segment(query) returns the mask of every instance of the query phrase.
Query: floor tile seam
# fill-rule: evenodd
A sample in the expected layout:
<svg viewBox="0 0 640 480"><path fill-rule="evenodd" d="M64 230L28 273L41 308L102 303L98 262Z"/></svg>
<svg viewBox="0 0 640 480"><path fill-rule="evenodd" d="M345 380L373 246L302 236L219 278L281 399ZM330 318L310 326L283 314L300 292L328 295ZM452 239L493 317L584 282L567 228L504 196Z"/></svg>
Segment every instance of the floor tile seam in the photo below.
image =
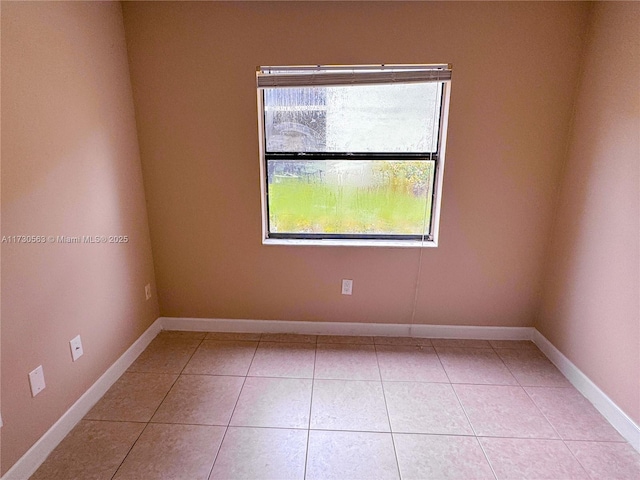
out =
<svg viewBox="0 0 640 480"><path fill-rule="evenodd" d="M604 441L596 440L575 440L563 438L561 436L560 440L571 455L582 469L589 478L593 480L597 480L597 477L593 477L589 474L589 470L587 470L587 466L583 464L570 447L569 448L568 442L582 442L597 443L614 444L619 445L623 443L629 443L624 441L620 442L602 440Z"/></svg>
<svg viewBox="0 0 640 480"><path fill-rule="evenodd" d="M489 439L502 439L525 440L540 440L561 442L574 441L574 440L565 440L560 437L536 436L512 436L501 434L503 435L494 435L482 434L477 436L477 438L482 439L484 438ZM593 442L596 443L608 443L619 444L623 442Z"/></svg>
<svg viewBox="0 0 640 480"><path fill-rule="evenodd" d="M182 373L183 368L180 368L180 370L176 369L174 371L162 370L163 371L157 370L146 370L138 369L132 370L128 369L123 373L128 373L151 374L160 374L177 375L181 375Z"/></svg>
<svg viewBox="0 0 640 480"><path fill-rule="evenodd" d="M565 386L552 385L548 384L542 384L538 383L534 385L535 384L523 383L519 382L519 386L520 386L524 388L554 388L575 389L574 385L569 384Z"/></svg>
<svg viewBox="0 0 640 480"><path fill-rule="evenodd" d="M406 349L421 350L427 348L433 350L435 354L436 347L432 345L419 345L409 344L405 345L387 344L374 344L370 346L374 347L377 354L379 346L387 349L394 349L392 348Z"/></svg>
<svg viewBox="0 0 640 480"><path fill-rule="evenodd" d="M354 382L363 383L372 383L379 384L383 382L381 380L371 379L356 379L334 378L321 378L317 377L312 379L315 381L338 382L351 382L356 383Z"/></svg>
<svg viewBox="0 0 640 480"><path fill-rule="evenodd" d="M228 424L225 428L238 429L258 429L267 430L271 429L276 430L286 430L305 431L309 431L309 428L305 427L272 426L258 425L238 425Z"/></svg>
<svg viewBox="0 0 640 480"><path fill-rule="evenodd" d="M413 432L397 431L393 431L389 433L393 435L412 436L424 436L447 437L453 437L460 438L458 437L467 438L478 438L473 434L467 434L445 433L438 433L434 432L430 433L424 432Z"/></svg>
<svg viewBox="0 0 640 480"><path fill-rule="evenodd" d="M205 340L206 336L199 341L199 342L189 356L189 357L178 374L179 376L183 374L186 367L192 359L195 354L201 346Z"/></svg>
<svg viewBox="0 0 640 480"><path fill-rule="evenodd" d="M453 433L429 432L414 432L398 430L398 431L350 429L326 428L310 427L310 431L363 433L372 433L398 435L417 436L459 437L483 439L529 440L538 440L560 442L566 443L567 442L560 438L540 437L509 436L501 435L484 435ZM230 425L230 427L239 428L253 428L274 429L297 430L304 430L304 428L276 427L266 426L248 426ZM595 441L586 441L589 443L598 443L619 445L625 442ZM573 440L569 442L577 442Z"/></svg>
<svg viewBox="0 0 640 480"><path fill-rule="evenodd" d="M578 440L570 440L562 439L565 446L569 451L574 459L576 460L588 477L593 480L597 480L601 477L591 475L587 467L577 456L567 443L570 442L582 442L604 444L616 444L614 445L626 444L633 448L628 442L624 441L612 441ZM635 452L637 456L637 452Z"/></svg>
<svg viewBox="0 0 640 480"><path fill-rule="evenodd" d="M211 476L217 460L223 445L224 440L229 429L229 428L230 427L226 426L223 434L218 445L218 447L216 451L210 466L208 475L206 476L207 480L211 479Z"/></svg>
<svg viewBox="0 0 640 480"><path fill-rule="evenodd" d="M481 383L459 382L430 381L420 380L397 380L383 379L383 382L388 383L405 383L438 384L443 384L473 386L486 386L509 387L520 387L525 388L519 384L489 383ZM566 388L564 387L557 387L560 388Z"/></svg>
<svg viewBox="0 0 640 480"><path fill-rule="evenodd" d="M457 392L453 385L451 385L451 388L458 403L458 404L462 410L474 436L478 437L478 434L472 422L471 421L466 409Z"/></svg>
<svg viewBox="0 0 640 480"><path fill-rule="evenodd" d="M191 359L202 343L204 339L203 337L195 347L191 353L191 354L174 380L151 415L146 422L131 422L134 423L143 423L145 425L129 448L111 477L113 480L122 466L129 456L142 435L149 427L151 420L155 415L162 404L166 400L167 396L180 377L180 376Z"/></svg>
<svg viewBox="0 0 640 480"><path fill-rule="evenodd" d="M288 429L299 430L304 430L309 428L307 427L285 427L281 426L259 425L248 425L232 424L230 419L225 423L207 423L185 422L173 421L175 422L167 421L150 421L149 424L158 425L172 425L191 426L214 427L220 427L224 428L231 427L264 428Z"/></svg>
<svg viewBox="0 0 640 480"><path fill-rule="evenodd" d="M495 351L495 350L491 345L487 346L469 345L442 345L432 344L433 348L438 349L452 348L465 349L478 349L491 350Z"/></svg>
<svg viewBox="0 0 640 480"><path fill-rule="evenodd" d="M430 338L422 337L400 337L403 338L419 338L422 340L429 340L429 345L421 345L409 343L404 344L388 343L382 343L376 342L376 337L373 337L373 344L376 345L394 347L412 347L414 346L419 347L433 347L433 343L432 343ZM381 335L377 335L378 337Z"/></svg>
<svg viewBox="0 0 640 480"><path fill-rule="evenodd" d="M275 425L264 425L232 424L230 421L225 423L208 423L186 422L154 421L145 422L133 421L111 420L82 420L86 422L115 423L130 423L147 426L150 425L166 425L214 427L223 428L231 427L236 428L250 428L273 429L297 430L332 431L343 432L382 433L388 433L402 435L450 436L455 437L468 437L494 439L537 440L544 440L568 443L573 442L614 445L625 445L629 443L622 440L599 440L575 438L569 438L542 436L531 436L475 434L448 432L422 431L413 431L398 429L383 430L343 429L333 428L281 426Z"/></svg>
<svg viewBox="0 0 640 480"><path fill-rule="evenodd" d="M516 375L515 371L510 368L509 365L499 353L501 351L509 350L513 351L517 351L522 350L517 348L500 348L495 350L499 357L511 374L517 381L520 386L525 387L543 387L566 388L573 388L573 385L567 381L568 385L539 385L541 384L533 385L525 385L526 380L520 380ZM566 377L563 373L559 371L556 366L546 355L546 354L538 349L538 352L542 355L542 359L547 361L551 364L553 368L557 369L563 378L566 379Z"/></svg>
<svg viewBox="0 0 640 480"><path fill-rule="evenodd" d="M225 425L213 424L175 423L159 422L150 422L150 424L159 425L181 425L228 428L253 429L266 429L308 431L341 432L364 433L374 433L398 435L411 435L430 436L453 437L464 437L482 439L499 439L522 440L538 440L560 442L581 442L605 444L619 445L626 444L626 442L600 441L566 440L557 437L535 436L531 437L527 436L492 435L484 434L480 435L463 433L443 432L435 432L396 430L378 430L346 428L304 427L298 427L267 425L239 425L229 424Z"/></svg>
<svg viewBox="0 0 640 480"><path fill-rule="evenodd" d="M130 454L134 447L136 445L140 438L147 429L149 425L149 422L147 422L130 446L115 470L112 476L111 475L111 479L115 478L115 477Z"/></svg>
<svg viewBox="0 0 640 480"><path fill-rule="evenodd" d="M508 387L516 387L521 389L534 407L536 411L540 413L547 423L552 429L557 436L556 440L557 439L562 439L562 437L547 417L541 410L528 393L523 386L519 385L508 385ZM454 391L466 415L466 410L463 405L459 398L457 393L454 387ZM479 385L482 386L495 386L493 385ZM483 435L479 435L478 436L476 432L476 436L483 437ZM472 424L472 429L475 431ZM531 438L530 436L526 438Z"/></svg>
<svg viewBox="0 0 640 480"><path fill-rule="evenodd" d="M506 384L498 383L482 383L460 382L451 382L452 384L461 385L503 385L505 386L518 385L522 386L517 378L509 368L498 352L498 350L492 346L490 347L469 347L479 350L491 350L495 355L499 361L499 364L504 366L507 372L511 377L515 383L511 384L505 383ZM442 365L446 372L446 369L445 365L441 358ZM438 352L437 351L438 355L445 352Z"/></svg>
<svg viewBox="0 0 640 480"><path fill-rule="evenodd" d="M246 375L245 377L248 378L260 378L264 379L285 380L309 380L313 381L314 377L292 376L288 376L266 375L259 375L254 374L250 375Z"/></svg>
<svg viewBox="0 0 640 480"><path fill-rule="evenodd" d="M158 404L154 411L147 422L147 424L151 423L152 419L157 413L160 408L177 382L180 378L184 371L186 367L202 344L205 338L202 338L187 360L178 374L172 374L177 376L169 388L166 392L162 399Z"/></svg>
<svg viewBox="0 0 640 480"><path fill-rule="evenodd" d="M589 471L586 466L581 462L570 448L565 444L565 446L569 451L571 455L577 462L583 470L589 479L594 480L599 480L599 477L595 477L590 474Z"/></svg>
<svg viewBox="0 0 640 480"><path fill-rule="evenodd" d="M491 461L484 446L480 440L481 437L476 436L475 437L477 445L479 446L490 469L493 475L496 480L498 479L498 476L494 466Z"/></svg>
<svg viewBox="0 0 640 480"><path fill-rule="evenodd" d="M631 444L623 438L620 440L597 440L593 439L575 438L568 438L562 437L562 440L566 442L587 442L592 443L615 444L626 444L631 446Z"/></svg>
<svg viewBox="0 0 640 480"><path fill-rule="evenodd" d="M82 422L94 422L115 423L126 423L145 424L145 425L150 422L146 421L132 420L124 420L98 419L83 418L79 421Z"/></svg>
<svg viewBox="0 0 640 480"><path fill-rule="evenodd" d="M313 426L308 431L325 431L348 432L371 433L387 433L389 434L394 433L389 430L385 429L367 429L363 427L357 428L346 428L342 429L337 427L333 427Z"/></svg>
<svg viewBox="0 0 640 480"><path fill-rule="evenodd" d="M625 439L621 437L620 440L590 440L567 438L562 434L560 432L545 413L542 410L535 400L527 390L527 388L575 388L571 385L570 387L556 387L534 386L530 385L522 388L533 403L540 412L558 435L563 441L575 442L579 442L583 441L588 442L595 442L618 443L628 443ZM611 424L607 421L607 425L611 426ZM596 413L600 413L596 411Z"/></svg>
<svg viewBox="0 0 640 480"><path fill-rule="evenodd" d="M402 383L416 383L420 384L449 385L454 385L447 381L436 381L414 380L393 380L383 379L382 382L385 383L391 383L395 384Z"/></svg>
<svg viewBox="0 0 640 480"><path fill-rule="evenodd" d="M583 465L583 464L580 460L575 454L564 439L562 439L562 442L565 447L569 452L572 458L576 459L575 460L580 466L583 470L589 479L596 480L590 475L588 470L587 469L586 465Z"/></svg>
<svg viewBox="0 0 640 480"><path fill-rule="evenodd" d="M402 474L400 468L400 464L398 459L398 455L394 437L393 438L392 431L391 418L385 392L384 383L382 377L382 372L380 366L380 361L378 355L378 349L374 344L374 349L376 360L376 364L378 368L378 372L380 379L380 386L382 393L385 406L385 410L389 427L389 432L391 435L392 444L398 477L400 479L402 478Z"/></svg>
<svg viewBox="0 0 640 480"><path fill-rule="evenodd" d="M542 388L551 389L549 388L558 389L572 389L577 390L576 387L571 384L565 385L539 385L541 384L534 385L530 385L522 384L519 386L521 386L526 389L529 388ZM578 391L583 397L582 393Z"/></svg>
<svg viewBox="0 0 640 480"><path fill-rule="evenodd" d="M257 348L260 342L259 340L246 340L216 339L202 339L202 343L214 343L229 344L233 343L246 344L255 344L254 348ZM246 348L248 345L239 345Z"/></svg>
<svg viewBox="0 0 640 480"><path fill-rule="evenodd" d="M307 475L307 470L309 459L309 452L310 436L311 424L313 408L314 386L315 382L314 383L316 364L317 354L317 342L316 347L314 350L314 360L312 376L311 383L311 394L309 406L309 416L307 432L307 438L305 456L304 475L305 480ZM316 337L316 343L317 339Z"/></svg>
<svg viewBox="0 0 640 480"><path fill-rule="evenodd" d="M448 383L452 385L451 379L443 363L439 353L438 352L434 346L434 351L437 359L448 381Z"/></svg>
<svg viewBox="0 0 640 480"><path fill-rule="evenodd" d="M536 409L543 417L551 427L558 437L560 439L562 439L562 435L560 433L553 424L548 417L542 410L538 405L533 398L529 393L524 386L520 386L529 400L534 406Z"/></svg>
<svg viewBox="0 0 640 480"><path fill-rule="evenodd" d="M213 461L211 465L207 479L210 479L217 460L223 445L224 441L229 430L229 424L230 424L236 409L245 384L247 379L247 375L253 362L254 361L259 344L259 341L254 350L253 355L245 373L244 379L233 407L229 416L228 424L225 428L225 430L221 439L217 450L214 456Z"/></svg>
<svg viewBox="0 0 640 480"><path fill-rule="evenodd" d="M371 378L359 378L361 379L355 378L333 377L325 377L322 376L318 377L314 377L313 380L333 381L337 381L360 382L374 382L378 383L382 380Z"/></svg>
<svg viewBox="0 0 640 480"><path fill-rule="evenodd" d="M451 388L454 393L456 399L465 416L466 419L476 440L476 442L479 446L490 469L495 479L499 478L486 452L484 447L479 439L478 433L476 429L471 421L466 409L457 392L452 383Z"/></svg>
<svg viewBox="0 0 640 480"><path fill-rule="evenodd" d="M182 377L207 377L240 378L244 378L248 375L231 374L215 373L191 373L187 372L187 373L184 372L179 375Z"/></svg>
<svg viewBox="0 0 640 480"><path fill-rule="evenodd" d="M500 356L499 350L515 350L517 351L519 349L512 349L514 348L508 349L503 348L501 349L495 349L497 355L509 372L516 381L517 381L518 385L524 389L525 387L520 379L516 374L515 371L510 368L508 364L501 355Z"/></svg>
<svg viewBox="0 0 640 480"><path fill-rule="evenodd" d="M260 378L283 379L311 380L313 380L313 377L291 376L264 375L257 375L253 374L251 375L215 373L192 373L182 373L178 376L183 376L187 377L191 376L196 377L196 376L207 377L220 377L243 378Z"/></svg>

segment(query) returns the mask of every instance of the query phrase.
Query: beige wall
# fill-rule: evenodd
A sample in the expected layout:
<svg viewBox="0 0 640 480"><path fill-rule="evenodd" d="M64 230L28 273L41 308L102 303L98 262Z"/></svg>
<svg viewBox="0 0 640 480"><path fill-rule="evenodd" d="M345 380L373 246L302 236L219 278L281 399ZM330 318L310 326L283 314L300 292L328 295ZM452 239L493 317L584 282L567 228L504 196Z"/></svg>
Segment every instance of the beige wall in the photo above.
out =
<svg viewBox="0 0 640 480"><path fill-rule="evenodd" d="M563 158L588 6L570 3L309 2L203 3L125 2L123 7L161 312L165 316L411 323L420 250L414 249L261 246L260 189L254 70L257 65L451 62L454 69L439 248L424 250L415 322L433 324L498 325L531 326L539 302L541 265L551 225L553 201ZM354 279L353 297L340 296L340 279Z"/></svg>
<svg viewBox="0 0 640 480"><path fill-rule="evenodd" d="M105 2L2 3L2 235L129 235L131 242L125 245L3 244L2 249L2 419L2 466L4 472L79 398L158 316L157 302L144 299L144 285L154 278L120 3ZM27 376L37 365L43 365L47 387L36 398L31 397ZM82 337L85 355L72 364L68 341L79 333Z"/></svg>
<svg viewBox="0 0 640 480"><path fill-rule="evenodd" d="M636 421L640 424L640 219L639 196L640 172L640 4L605 2L595 6L592 27L584 62L569 153L558 207L550 265L546 278L546 289L537 328Z"/></svg>
<svg viewBox="0 0 640 480"><path fill-rule="evenodd" d="M2 392L1 383L2 374L1 349L2 315L2 304L1 300L2 296L2 277L1 273L2 257L2 244L0 241L0 417L2 412L1 403ZM2 159L1 151L2 145L2 134L1 119L0 121L0 236L3 232L1 227L2 223L1 203L2 167L1 169ZM1 113L1 96L2 98L1 89L1 67L2 33L1 20L0 23L0 115ZM0 432L0 475L2 475L2 461L1 456L2 438L1 429ZM2 3L0 0L0 20L2 17Z"/></svg>
<svg viewBox="0 0 640 480"><path fill-rule="evenodd" d="M6 471L159 315L174 316L406 323L532 326L537 315L537 327L638 422L640 418L638 304L639 277L638 140L638 5L597 5L586 56L582 56L590 9L585 3L292 2L278 3L124 3L124 23L118 3L2 3L2 181L2 235L67 235L128 234L132 240L128 245L2 245L2 447L2 472ZM420 250L414 249L261 246L258 148L254 72L260 64L381 63L451 62L454 66L440 242L438 249L424 249L415 319L413 305ZM34 399L30 396L26 373L42 363L48 387ZM72 364L67 341L80 332L86 355ZM160 301L144 302L144 283L154 283L154 263ZM340 278L354 278L354 296L340 296ZM582 79L570 144L570 125L578 79ZM552 233L554 240L545 278L542 269Z"/></svg>

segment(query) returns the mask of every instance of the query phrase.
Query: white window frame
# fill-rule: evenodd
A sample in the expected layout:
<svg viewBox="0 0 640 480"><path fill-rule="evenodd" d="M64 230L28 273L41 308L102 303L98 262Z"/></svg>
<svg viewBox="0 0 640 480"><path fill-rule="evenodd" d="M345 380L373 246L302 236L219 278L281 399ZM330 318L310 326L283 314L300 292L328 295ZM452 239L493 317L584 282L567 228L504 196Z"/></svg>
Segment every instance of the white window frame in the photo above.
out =
<svg viewBox="0 0 640 480"><path fill-rule="evenodd" d="M426 64L424 65L370 65L258 67L256 71L261 195L262 225L262 243L266 245L339 246L376 247L438 247L448 124L451 84L451 64ZM263 89L278 87L330 86L356 84L413 83L427 81L442 82L442 96L437 150L438 156L435 166L431 220L431 231L420 240L362 239L347 238L331 239L269 238L269 231L266 159L266 141L264 129L264 110Z"/></svg>

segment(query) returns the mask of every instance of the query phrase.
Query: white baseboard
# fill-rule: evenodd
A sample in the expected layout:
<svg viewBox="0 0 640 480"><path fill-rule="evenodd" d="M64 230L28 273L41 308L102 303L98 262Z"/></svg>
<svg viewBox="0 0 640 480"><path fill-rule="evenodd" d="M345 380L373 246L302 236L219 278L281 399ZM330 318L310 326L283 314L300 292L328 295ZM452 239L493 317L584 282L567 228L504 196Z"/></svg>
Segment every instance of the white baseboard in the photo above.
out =
<svg viewBox="0 0 640 480"><path fill-rule="evenodd" d="M431 338L473 339L492 340L533 340L540 349L559 369L567 378L600 412L636 450L640 452L640 427L629 417L595 384L537 330L532 327L453 326L445 325L405 324L383 324L361 323L285 321L275 320L250 320L161 317L162 328L166 330L273 333L388 336L407 336Z"/></svg>
<svg viewBox="0 0 640 480"><path fill-rule="evenodd" d="M161 325L164 330L175 330L209 332L280 333L311 334L340 335L387 336L401 336L433 338L474 339L497 340L530 340L534 332L532 327L457 326L416 324L396 324L298 321L201 318L160 317Z"/></svg>
<svg viewBox="0 0 640 480"><path fill-rule="evenodd" d="M581 392L609 422L636 450L640 453L640 427L612 400L576 366L537 330L534 329L533 340L540 349L556 366L577 390Z"/></svg>
<svg viewBox="0 0 640 480"><path fill-rule="evenodd" d="M114 383L122 375L162 329L159 318L143 333L125 353L118 358L114 363L62 416L10 469L3 475L1 480L25 480L33 474L52 451L89 411Z"/></svg>
<svg viewBox="0 0 640 480"><path fill-rule="evenodd" d="M431 338L475 339L492 340L533 340L541 350L582 394L587 398L636 450L640 451L640 428L598 387L538 331L531 327L448 326L444 325L404 324L387 324L258 320L215 319L159 317L138 339L3 476L1 480L23 480L30 477L53 450L127 369L161 330L277 333L389 336L407 336Z"/></svg>

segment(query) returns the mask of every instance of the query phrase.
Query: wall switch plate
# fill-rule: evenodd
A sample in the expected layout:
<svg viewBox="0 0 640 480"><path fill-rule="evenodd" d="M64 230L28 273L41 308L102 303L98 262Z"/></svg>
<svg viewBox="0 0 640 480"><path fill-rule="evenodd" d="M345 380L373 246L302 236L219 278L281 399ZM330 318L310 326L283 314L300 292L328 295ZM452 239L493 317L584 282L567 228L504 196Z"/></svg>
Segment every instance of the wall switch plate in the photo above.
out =
<svg viewBox="0 0 640 480"><path fill-rule="evenodd" d="M146 284L148 285L145 285L145 294L146 300L149 300L151 297L151 288L150 284Z"/></svg>
<svg viewBox="0 0 640 480"><path fill-rule="evenodd" d="M344 295L352 295L353 281L354 280L348 279L343 279L342 282L342 292L340 292Z"/></svg>
<svg viewBox="0 0 640 480"><path fill-rule="evenodd" d="M0 428L4 427L3 426L3 422L1 414L0 415Z"/></svg>
<svg viewBox="0 0 640 480"><path fill-rule="evenodd" d="M83 355L83 349L80 335L78 335L70 341L70 344L72 359L74 362L80 357Z"/></svg>
<svg viewBox="0 0 640 480"><path fill-rule="evenodd" d="M45 383L43 370L43 366L39 366L35 369L29 373L29 379L31 388L32 396L35 397L39 393L45 388Z"/></svg>

